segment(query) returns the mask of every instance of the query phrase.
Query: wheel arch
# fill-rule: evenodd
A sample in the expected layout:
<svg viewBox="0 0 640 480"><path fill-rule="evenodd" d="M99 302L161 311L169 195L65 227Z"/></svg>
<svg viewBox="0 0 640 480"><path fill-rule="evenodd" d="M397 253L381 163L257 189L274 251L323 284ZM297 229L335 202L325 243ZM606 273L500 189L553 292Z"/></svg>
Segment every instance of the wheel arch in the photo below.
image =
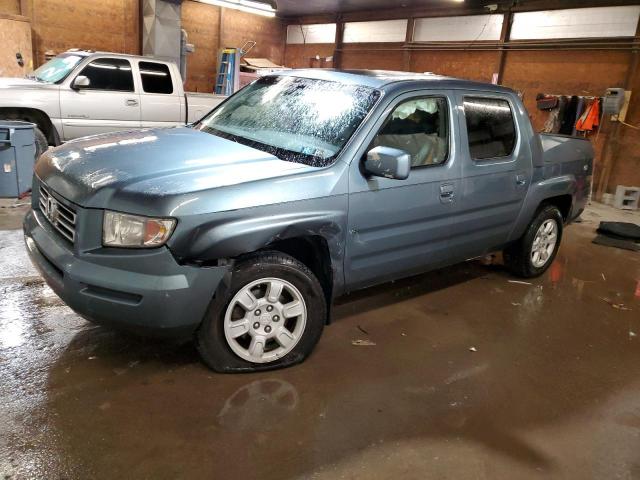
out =
<svg viewBox="0 0 640 480"><path fill-rule="evenodd" d="M552 205L558 208L562 216L565 223L569 220L573 203L573 196L570 194L564 194L547 198L542 201L538 207L538 210L542 208L547 205Z"/></svg>
<svg viewBox="0 0 640 480"><path fill-rule="evenodd" d="M343 269L346 221L346 210L340 208L282 212L283 208L279 208L276 214L273 209L266 209L262 211L248 210L240 215L236 212L231 212L220 217L215 215L212 224L185 225L186 234L177 239L170 247L180 261L204 266L218 264L233 263L249 255L262 251L273 250L287 254L299 261L309 268L319 280L325 294L328 306L333 299L344 292L344 273Z"/></svg>
<svg viewBox="0 0 640 480"><path fill-rule="evenodd" d="M532 184L522 206L520 213L509 238L509 242L518 240L525 232L528 226L537 213L544 205L551 204L556 206L561 212L565 223L569 221L571 217L577 183L574 175L563 175L543 180Z"/></svg>
<svg viewBox="0 0 640 480"><path fill-rule="evenodd" d="M2 107L0 110L0 118L20 120L28 121L36 124L39 129L43 132L46 137L49 144L55 146L60 144L60 140L58 132L50 118L44 111L35 108L13 107Z"/></svg>
<svg viewBox="0 0 640 480"><path fill-rule="evenodd" d="M292 237L275 241L267 245L259 250L275 250L291 256L303 264L313 272L323 289L328 308L332 301L334 288L334 275L331 266L331 258L329 246L326 239L319 235L306 235L304 236Z"/></svg>

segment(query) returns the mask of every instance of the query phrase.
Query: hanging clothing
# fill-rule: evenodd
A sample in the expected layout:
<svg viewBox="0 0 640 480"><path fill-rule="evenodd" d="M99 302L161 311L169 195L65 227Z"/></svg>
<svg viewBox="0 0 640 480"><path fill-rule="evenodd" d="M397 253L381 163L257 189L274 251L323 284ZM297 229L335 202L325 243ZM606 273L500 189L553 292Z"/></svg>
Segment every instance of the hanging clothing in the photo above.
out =
<svg viewBox="0 0 640 480"><path fill-rule="evenodd" d="M551 133L557 134L559 132L562 120L564 116L567 106L569 100L566 96L562 96L559 98L558 111L558 117L553 129Z"/></svg>
<svg viewBox="0 0 640 480"><path fill-rule="evenodd" d="M543 130L544 133L555 133L558 131L560 123L559 116L560 111L557 107L556 109L552 110L549 115L544 125Z"/></svg>
<svg viewBox="0 0 640 480"><path fill-rule="evenodd" d="M596 98L589 104L582 115L581 115L576 124L576 130L582 132L591 132L595 128L599 126L600 112L600 99Z"/></svg>
<svg viewBox="0 0 640 480"><path fill-rule="evenodd" d="M578 105L578 96L572 96L569 101L562 116L560 128L558 133L566 135L570 135L572 134L575 122L575 118Z"/></svg>
<svg viewBox="0 0 640 480"><path fill-rule="evenodd" d="M576 110L576 114L574 119L573 126L572 135L576 135L577 131L575 126L578 120L581 116L583 113L585 109L585 99L582 97L578 97L578 102Z"/></svg>

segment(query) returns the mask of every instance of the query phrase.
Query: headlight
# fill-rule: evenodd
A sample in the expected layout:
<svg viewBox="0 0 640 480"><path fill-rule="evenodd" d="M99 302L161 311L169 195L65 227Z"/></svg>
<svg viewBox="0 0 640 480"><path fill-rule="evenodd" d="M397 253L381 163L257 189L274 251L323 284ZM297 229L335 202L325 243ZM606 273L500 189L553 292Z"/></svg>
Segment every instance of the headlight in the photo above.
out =
<svg viewBox="0 0 640 480"><path fill-rule="evenodd" d="M103 224L103 245L108 246L138 248L156 247L163 245L169 238L176 224L176 220L163 218L153 218L120 213L105 210Z"/></svg>

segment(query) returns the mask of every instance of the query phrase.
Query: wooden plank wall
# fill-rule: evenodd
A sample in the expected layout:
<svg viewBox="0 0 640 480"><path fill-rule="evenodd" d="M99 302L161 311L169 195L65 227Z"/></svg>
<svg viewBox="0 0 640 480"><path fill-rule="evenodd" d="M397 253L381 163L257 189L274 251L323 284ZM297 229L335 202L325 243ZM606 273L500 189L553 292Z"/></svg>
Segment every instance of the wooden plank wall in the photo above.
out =
<svg viewBox="0 0 640 480"><path fill-rule="evenodd" d="M191 91L213 92L216 71L218 50L224 47L241 47L245 42L252 40L258 43L247 56L267 58L278 65L283 64L284 58L285 26L282 20L247 13L232 9L218 7L191 1L184 1L182 5L182 28L187 31L189 42L195 44L195 52L188 58L186 88Z"/></svg>
<svg viewBox="0 0 640 480"><path fill-rule="evenodd" d="M0 0L0 14L13 15L21 15L20 0Z"/></svg>
<svg viewBox="0 0 640 480"><path fill-rule="evenodd" d="M73 48L88 49L136 54L140 53L140 0L107 0L86 2L63 0L0 0L0 15L9 16L22 15L31 25L34 62L36 67L43 64L47 50L57 53ZM185 0L182 5L182 26L189 34L189 42L195 44L196 50L189 58L186 85L190 91L213 92L218 50L222 46L241 47L248 39L258 42L251 55L257 57L265 57L278 64L282 64L284 60L284 40L285 30L282 20L260 16L192 1ZM9 63L3 68L8 72ZM0 69L4 66L0 59Z"/></svg>
<svg viewBox="0 0 640 480"><path fill-rule="evenodd" d="M220 8L197 2L187 1L182 3L182 28L187 31L188 42L195 45L195 51L187 57L187 77L185 86L189 91L212 92L215 77L220 38L219 34L220 16Z"/></svg>
<svg viewBox="0 0 640 480"><path fill-rule="evenodd" d="M33 35L33 52L36 65L43 64L46 51L52 51L58 53L71 48L91 49L127 53L139 53L139 9L137 0L103 0L99 2L88 2L57 0L27 0L22 2L22 15L30 17Z"/></svg>
<svg viewBox="0 0 640 480"><path fill-rule="evenodd" d="M286 45L286 52L284 62L285 65L292 68L304 68L328 66L325 61L319 62L315 58L319 57L323 59L334 56L335 44L307 44L305 45L297 44Z"/></svg>
<svg viewBox="0 0 640 480"><path fill-rule="evenodd" d="M267 58L280 66L284 60L284 50L285 30L284 23L280 19L261 16L231 9L222 9L222 20L221 43L223 47L239 47L249 40L257 41L256 47L246 56Z"/></svg>
<svg viewBox="0 0 640 480"><path fill-rule="evenodd" d="M0 44L2 47L0 50L0 77L22 77L33 69L31 30L29 21L26 17L22 17L17 15L5 16L0 15ZM17 53L21 54L24 62L24 67L20 66L16 58Z"/></svg>

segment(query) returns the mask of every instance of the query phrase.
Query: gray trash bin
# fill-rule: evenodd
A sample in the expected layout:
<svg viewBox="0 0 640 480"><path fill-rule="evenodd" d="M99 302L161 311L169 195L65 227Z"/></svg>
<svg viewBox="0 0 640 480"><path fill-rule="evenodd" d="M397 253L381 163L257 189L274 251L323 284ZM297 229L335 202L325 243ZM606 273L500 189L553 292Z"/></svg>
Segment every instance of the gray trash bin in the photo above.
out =
<svg viewBox="0 0 640 480"><path fill-rule="evenodd" d="M31 187L36 149L34 133L34 124L21 121L0 121L0 197L17 197L29 191Z"/></svg>

